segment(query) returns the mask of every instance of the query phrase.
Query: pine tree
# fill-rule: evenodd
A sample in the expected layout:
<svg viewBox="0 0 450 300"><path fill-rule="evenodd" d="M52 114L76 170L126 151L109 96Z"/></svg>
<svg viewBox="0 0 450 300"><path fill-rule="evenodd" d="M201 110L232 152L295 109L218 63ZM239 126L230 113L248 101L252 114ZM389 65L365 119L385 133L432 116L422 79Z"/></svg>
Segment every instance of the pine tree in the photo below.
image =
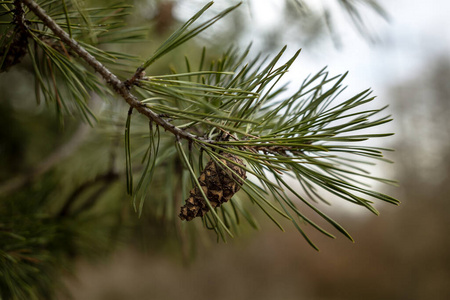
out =
<svg viewBox="0 0 450 300"><path fill-rule="evenodd" d="M334 239L335 235L314 219L318 215L331 228L353 241L349 233L319 208L321 203L329 204L328 197L339 198L378 214L372 203L375 199L398 205L396 199L373 190L367 182L394 183L389 180L372 176L364 167L378 160L385 161L382 148L366 145L363 141L392 135L388 133L369 133L376 127L392 120L383 113L384 108L366 108L375 98L368 89L346 99L340 97L346 75L331 76L325 68L298 83L294 93L279 81L301 53L284 59L285 46L273 57L250 57L250 46L243 50L231 46L219 58L210 61L206 47L195 57L185 57L184 71L171 68L166 74L155 74L151 67L166 54L171 53L237 9L240 4L228 8L205 21L204 14L213 5L209 2L172 34L144 61L126 53L108 50L118 43L130 43L144 39L145 28L127 27L124 21L131 7L124 3L109 3L90 8L81 1L14 0L1 2L2 26L0 71L5 72L24 64L32 70L35 82L35 99L56 112L61 126L68 115L101 129L93 132L92 148L85 150L81 160L55 166L54 159L43 161L33 172L7 180L0 186L0 236L0 299L49 299L54 296L56 274L69 265L73 256L103 254L111 249L132 222L125 217L128 206L134 209L133 220L141 216L154 226L156 236L175 235L185 244L199 231L211 230L223 241L238 234L245 223L259 229L256 216L260 211L282 230L286 220L292 224L312 247L318 249L305 231L308 226ZM55 194L65 174L76 173L78 164L92 166L93 174L79 174L84 178ZM358 2L370 5L381 13L376 1L340 1L358 25L362 20L357 8ZM108 110L98 115L92 111L89 102L96 97L103 98ZM61 157L75 144L68 143L68 147L59 149L54 156ZM103 198L120 199L113 203L98 203ZM6 113L3 126L9 126L12 122ZM123 140L123 152L115 153ZM306 4L295 2L303 10ZM11 133L7 141L15 140Z"/></svg>

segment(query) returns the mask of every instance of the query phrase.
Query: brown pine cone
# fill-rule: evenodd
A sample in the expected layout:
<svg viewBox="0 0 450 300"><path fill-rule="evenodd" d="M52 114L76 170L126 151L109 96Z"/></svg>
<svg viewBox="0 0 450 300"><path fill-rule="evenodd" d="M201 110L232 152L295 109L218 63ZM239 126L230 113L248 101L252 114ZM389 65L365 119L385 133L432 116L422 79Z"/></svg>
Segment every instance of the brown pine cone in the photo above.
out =
<svg viewBox="0 0 450 300"><path fill-rule="evenodd" d="M245 167L245 165L241 159L231 154L224 153L223 156L239 165L234 164L224 158L220 158L220 161L224 163L228 168L219 163L220 164L215 163L213 159L208 162L198 179L203 191L207 197L212 207L218 207L223 203L229 201L240 188L246 178L246 171L238 166L240 165ZM190 221L196 217L201 217L209 211L209 208L198 187L194 187L190 192L190 195L185 204L181 209L179 216L182 220ZM231 171L232 169L235 174Z"/></svg>
<svg viewBox="0 0 450 300"><path fill-rule="evenodd" d="M28 34L22 31L16 27L16 29L10 32L6 33L6 39L9 43L0 46L0 56L3 60L3 64L1 65L0 72L8 71L10 67L11 67L19 63L26 54L28 49Z"/></svg>

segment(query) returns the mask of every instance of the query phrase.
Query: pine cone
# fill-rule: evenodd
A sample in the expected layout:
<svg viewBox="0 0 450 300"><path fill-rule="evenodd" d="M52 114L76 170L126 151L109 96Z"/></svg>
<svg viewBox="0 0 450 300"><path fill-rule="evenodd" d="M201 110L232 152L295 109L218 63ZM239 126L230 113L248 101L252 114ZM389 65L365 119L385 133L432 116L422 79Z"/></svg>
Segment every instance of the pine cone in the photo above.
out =
<svg viewBox="0 0 450 300"><path fill-rule="evenodd" d="M246 171L240 167L221 157L220 161L224 163L228 168L219 163L220 164L215 163L213 159L208 162L198 179L201 187L206 196L213 207L218 207L223 203L229 201L232 197L240 188L246 178ZM190 221L196 217L201 217L209 211L209 208L198 187L194 187L190 192L190 195L185 204L181 209L179 216L182 220ZM231 154L224 153L223 156L239 165L246 166L241 159ZM230 171L233 170L235 174Z"/></svg>
<svg viewBox="0 0 450 300"><path fill-rule="evenodd" d="M4 41L0 47L0 59L4 60L0 65L0 72L8 71L9 68L19 63L26 54L28 49L28 32L25 25L28 21L25 19L24 4L17 0L14 3L14 20L13 22L15 25L14 29L6 33L2 40Z"/></svg>
<svg viewBox="0 0 450 300"><path fill-rule="evenodd" d="M22 31L16 27L17 28L13 31L6 33L6 40L12 39L10 43L6 45L2 45L0 48L0 58L4 59L3 63L1 66L0 72L8 71L9 68L19 63L26 54L28 47L28 34Z"/></svg>

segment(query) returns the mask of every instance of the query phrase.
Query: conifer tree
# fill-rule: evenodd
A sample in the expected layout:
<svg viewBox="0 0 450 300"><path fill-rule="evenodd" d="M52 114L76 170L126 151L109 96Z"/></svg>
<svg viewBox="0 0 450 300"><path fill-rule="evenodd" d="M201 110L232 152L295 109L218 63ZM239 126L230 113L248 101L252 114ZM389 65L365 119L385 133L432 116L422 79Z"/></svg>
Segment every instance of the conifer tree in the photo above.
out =
<svg viewBox="0 0 450 300"><path fill-rule="evenodd" d="M240 4L228 8L208 19L203 16L214 3L208 3L176 30L151 54L142 61L128 53L110 50L116 43L131 43L145 38L145 28L131 28L123 22L131 7L125 3L108 3L90 7L82 1L15 0L1 2L0 70L5 74L24 63L33 74L36 102L55 112L62 124L68 115L101 130L92 134L101 141L78 164L90 164L89 155L101 150L105 168L58 194L53 193L61 183L58 172L75 172L77 164L63 165L58 171L50 158L28 174L4 181L0 186L0 299L50 299L53 295L58 271L70 264L71 257L82 255L88 256L110 250L126 223L123 218L124 203L135 211L133 218L154 220L164 235L172 229L183 244L194 232L210 230L222 241L238 234L244 224L259 229L256 215L260 212L281 229L290 223L311 246L318 249L306 232L310 227L334 239L336 231L353 241L347 230L323 212L320 206L329 203L329 198L339 198L377 214L374 199L398 205L398 200L372 189L369 182L394 183L390 180L372 176L366 167L378 161L388 161L383 156L385 149L368 145L365 141L392 135L373 131L376 127L392 120L384 111L385 107L373 108L374 97L369 88L345 100L341 95L346 74L333 76L325 68L299 82L292 82L296 92L279 83L301 52L285 58L285 46L273 57L250 57L250 49L229 48L219 58L210 61L206 47L195 57L186 56L184 69L173 68L165 74L153 74L152 66L165 55L185 46L187 42L238 9ZM366 4L383 14L376 1L338 1L361 27L358 5ZM89 104L93 97L102 97L109 113L94 113ZM115 207L99 204L99 198L114 198L113 193L118 193L120 200ZM111 213L105 220L98 217L106 206ZM122 146L123 152L107 151ZM305 4L297 1L298 8L305 9ZM62 149L56 156L64 156Z"/></svg>

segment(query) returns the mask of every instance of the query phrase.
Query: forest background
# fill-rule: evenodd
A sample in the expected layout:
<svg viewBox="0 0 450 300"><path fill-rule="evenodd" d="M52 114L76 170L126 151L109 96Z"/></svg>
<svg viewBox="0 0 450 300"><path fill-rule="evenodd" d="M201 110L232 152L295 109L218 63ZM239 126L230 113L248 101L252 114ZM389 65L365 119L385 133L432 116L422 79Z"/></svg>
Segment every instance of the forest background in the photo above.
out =
<svg viewBox="0 0 450 300"><path fill-rule="evenodd" d="M103 259L83 257L75 260L74 274L66 273L64 279L68 290L75 299L171 299L182 296L189 299L364 299L447 299L450 294L450 240L445 233L450 224L449 214L450 134L450 89L448 85L450 74L450 35L445 34L450 25L446 16L450 5L437 0L425 3L417 1L379 1L388 13L388 21L369 10L364 15L365 28L357 27L338 7L330 7L334 17L331 31L319 16L312 14L307 21L285 12L286 6L278 1L266 1L264 9L254 3L234 18L227 19L200 38L190 50L182 49L157 64L162 70L178 57L201 51L201 47L212 40L215 53L221 53L231 39L240 47L247 46L251 37L254 52L272 53L287 43L292 54L297 48L303 48L300 57L285 79L294 81L327 66L329 71L336 74L350 71L347 80L350 93L372 87L381 102L388 105L395 121L385 126L397 135L383 141L384 146L397 150L387 156L396 163L373 171L377 174L387 174L400 182L400 186L386 191L401 200L401 207L379 205L380 217L346 207L337 207L337 218L350 231L357 243L352 244L343 239L329 240L317 234L313 236L322 251L318 254L304 242L292 228L283 234L270 222L260 224L263 230L243 232L243 237L218 244L208 242L189 252L187 263L178 243L156 224L147 224L145 216L136 223L125 218L124 223L133 227L135 243L116 244L110 257ZM59 129L57 117L41 106L34 106L31 76L19 68L0 75L1 100L0 104L1 142L12 146L0 157L2 168L0 176L3 182L20 175L62 145L70 144L70 155L61 160L61 165L85 176L94 176L93 171L84 168L95 165L96 156L88 157L95 147L91 133L101 134L102 127L92 129L73 120L66 120L64 130ZM135 8L141 15L139 21L154 28L151 43L162 41L178 26L193 14L205 2L197 1L165 3L136 1ZM34 183L41 187L54 184L54 176L60 176L57 170ZM145 53L149 44L123 45L124 53L129 46L136 52ZM16 197L27 197L35 191L20 192ZM12 81L24 83L16 88L10 89ZM69 176L61 179L66 183L75 180ZM214 34L227 37L214 40ZM121 185L109 194L124 189ZM63 289L58 297L65 298Z"/></svg>

